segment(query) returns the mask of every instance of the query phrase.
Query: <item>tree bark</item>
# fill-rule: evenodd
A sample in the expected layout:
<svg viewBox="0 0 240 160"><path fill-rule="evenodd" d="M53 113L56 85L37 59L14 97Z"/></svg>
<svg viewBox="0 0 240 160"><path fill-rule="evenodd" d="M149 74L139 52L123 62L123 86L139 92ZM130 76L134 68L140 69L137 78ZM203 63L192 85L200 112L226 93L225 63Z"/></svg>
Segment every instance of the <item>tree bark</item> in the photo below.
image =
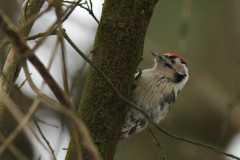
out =
<svg viewBox="0 0 240 160"><path fill-rule="evenodd" d="M92 52L92 61L97 65L123 97L129 98L134 75L136 68L141 60L143 50L145 34L157 0L123 0L119 1L113 0L105 0L103 7L101 19L99 25L95 39L94 46ZM104 160L113 160L119 137L120 130L125 118L126 110L126 106L112 90L103 78L90 66L79 108L79 115L87 125L96 144ZM72 140L71 139L66 158L66 160L76 160L76 154ZM90 159L83 149L83 155L85 160Z"/></svg>

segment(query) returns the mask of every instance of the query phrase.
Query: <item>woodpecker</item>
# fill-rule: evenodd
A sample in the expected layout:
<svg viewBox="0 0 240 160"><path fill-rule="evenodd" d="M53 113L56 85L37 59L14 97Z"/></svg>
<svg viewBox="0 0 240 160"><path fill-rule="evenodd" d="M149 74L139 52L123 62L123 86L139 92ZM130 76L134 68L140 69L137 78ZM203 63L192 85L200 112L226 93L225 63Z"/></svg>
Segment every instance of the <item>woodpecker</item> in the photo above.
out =
<svg viewBox="0 0 240 160"><path fill-rule="evenodd" d="M158 55L156 52L151 52L154 57L155 64L153 68L143 70L140 76L136 73L134 77L141 77L136 79L135 80L135 87L131 90L130 101L136 105L144 110L153 120L157 124L165 117L167 113L172 107L176 99L178 94L182 89L188 80L189 76L186 61L180 56L176 54L172 53L166 53L162 55ZM125 122L121 130L120 136L120 140L126 138L136 132L140 132L147 126L148 122L147 118L140 112L129 106L128 109L127 114L125 118Z"/></svg>

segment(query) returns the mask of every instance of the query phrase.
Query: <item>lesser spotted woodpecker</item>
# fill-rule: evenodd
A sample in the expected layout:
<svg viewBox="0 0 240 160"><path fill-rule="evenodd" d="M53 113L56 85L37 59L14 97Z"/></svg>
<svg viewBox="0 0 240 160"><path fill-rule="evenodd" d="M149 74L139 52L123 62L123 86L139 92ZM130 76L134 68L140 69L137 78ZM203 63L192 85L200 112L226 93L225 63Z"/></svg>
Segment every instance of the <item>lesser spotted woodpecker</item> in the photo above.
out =
<svg viewBox="0 0 240 160"><path fill-rule="evenodd" d="M182 89L188 80L189 76L186 61L180 56L176 54L172 53L166 53L162 55L152 52L155 60L155 64L153 68L143 70L140 78L136 79L135 86L132 90L130 97L130 101L148 113L155 123L159 123L166 115L167 113L172 107L176 99L178 94ZM121 130L120 139L123 139L136 132L140 132L147 126L148 122L147 118L141 113L132 107L128 107L127 116L126 114L125 122ZM137 72L135 76L137 76Z"/></svg>

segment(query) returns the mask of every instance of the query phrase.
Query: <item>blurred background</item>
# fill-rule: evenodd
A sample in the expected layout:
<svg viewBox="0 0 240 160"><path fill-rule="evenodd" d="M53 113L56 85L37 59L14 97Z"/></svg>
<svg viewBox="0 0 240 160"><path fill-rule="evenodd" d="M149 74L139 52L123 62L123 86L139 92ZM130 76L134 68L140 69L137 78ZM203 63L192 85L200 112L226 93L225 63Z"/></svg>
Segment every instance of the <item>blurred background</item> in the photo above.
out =
<svg viewBox="0 0 240 160"><path fill-rule="evenodd" d="M211 145L224 151L240 157L240 110L239 106L240 92L240 1L236 0L204 0L200 1L194 0L162 0L157 3L146 35L145 42L143 60L138 67L143 69L153 67L153 59L150 50L161 54L168 52L173 52L183 56L188 65L190 78L188 82L179 95L172 109L168 114L165 119L160 122L160 127L175 135L199 142ZM150 159L152 160L161 159L162 156L160 148L156 145L154 139L148 130L145 130L119 142L115 156L115 160L141 160ZM56 110L43 102L36 116L48 124L39 123L46 137L55 150L58 160L63 160L67 152L61 148L68 148L69 134L63 118ZM159 139L160 142L165 148L167 160L233 160L212 150L174 139L154 129L155 133ZM97 28L97 24L87 11L77 8L67 21L64 23L64 27L69 35L82 51L88 55L93 45L94 38ZM87 71L88 66L82 59L66 42L69 77L74 102L77 106L79 102ZM15 144L27 150L25 152L36 159L40 157L45 160L51 159L50 155L39 145L37 141L31 138L18 138ZM0 1L0 6L16 25L19 20L21 7L24 0L11 0L7 1ZM21 90L21 94L17 89L13 91L12 97L20 105L26 108L30 106L31 102L36 96L31 90L27 82ZM34 23L31 35L46 31L56 18L54 11L50 11ZM50 36L44 44L38 49L36 53L46 66L55 43L56 37ZM60 65L60 53L54 61L54 65L51 69L51 73L61 86L62 80ZM93 0L93 10L99 20L100 18L103 0ZM31 66L30 71L35 83L39 88L42 80L39 74ZM1 49L0 60L0 67L2 68L9 47L5 47L5 50ZM20 84L26 79L22 71L16 83ZM9 128L9 133L16 124L10 120L11 124L6 124ZM46 86L45 93L51 96L53 95ZM10 154L4 154L9 160L14 159ZM28 44L33 47L36 41L29 41ZM2 40L4 36L0 30L0 37ZM10 115L5 118L11 118ZM43 6L46 8L47 4Z"/></svg>

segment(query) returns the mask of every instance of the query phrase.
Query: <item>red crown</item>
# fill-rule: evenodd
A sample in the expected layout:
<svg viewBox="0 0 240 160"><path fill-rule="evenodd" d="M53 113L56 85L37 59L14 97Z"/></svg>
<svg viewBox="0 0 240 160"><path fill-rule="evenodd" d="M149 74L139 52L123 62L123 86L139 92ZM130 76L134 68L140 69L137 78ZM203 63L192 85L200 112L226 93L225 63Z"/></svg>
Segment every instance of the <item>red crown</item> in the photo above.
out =
<svg viewBox="0 0 240 160"><path fill-rule="evenodd" d="M183 61L186 63L186 61L180 56L174 53L165 53L165 54L174 56L178 57Z"/></svg>

